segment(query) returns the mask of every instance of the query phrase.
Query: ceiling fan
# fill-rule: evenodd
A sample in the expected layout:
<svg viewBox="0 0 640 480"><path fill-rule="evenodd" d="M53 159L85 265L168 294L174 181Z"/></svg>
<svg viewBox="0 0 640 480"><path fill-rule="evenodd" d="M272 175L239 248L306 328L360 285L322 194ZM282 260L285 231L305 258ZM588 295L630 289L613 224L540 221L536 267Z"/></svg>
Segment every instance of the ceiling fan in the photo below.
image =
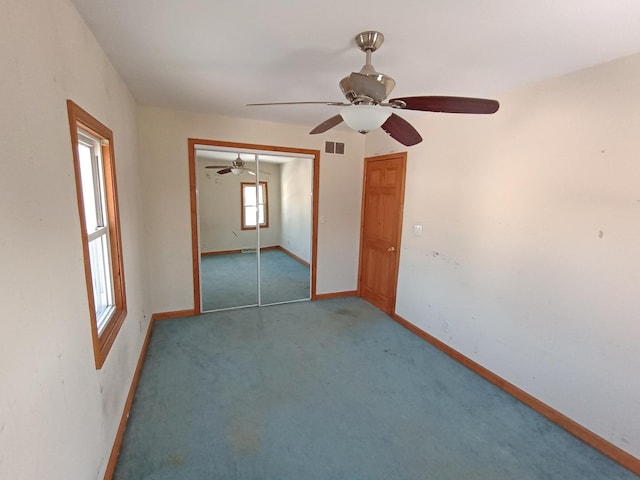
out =
<svg viewBox="0 0 640 480"><path fill-rule="evenodd" d="M348 102L326 102L322 101L296 102L252 103L247 106L318 104L344 107L338 114L326 120L311 130L310 134L323 133L344 121L349 127L361 133L366 133L380 127L393 138L406 146L411 146L421 142L422 138L412 125L392 111L394 109L454 113L483 114L493 114L499 109L499 103L495 100L464 97L440 96L417 96L396 98L385 101L395 86L393 78L376 71L371 63L371 54L381 47L384 37L379 31L366 31L357 35L355 39L357 45L366 55L366 62L359 72L353 72L338 83L347 101Z"/></svg>
<svg viewBox="0 0 640 480"><path fill-rule="evenodd" d="M232 173L237 176L243 175L246 172L250 174L255 176L256 172L248 168L245 161L241 159L240 154L238 154L237 159L233 160L231 165L225 165L221 166L209 165L204 168L211 169L219 169L215 174L222 175Z"/></svg>

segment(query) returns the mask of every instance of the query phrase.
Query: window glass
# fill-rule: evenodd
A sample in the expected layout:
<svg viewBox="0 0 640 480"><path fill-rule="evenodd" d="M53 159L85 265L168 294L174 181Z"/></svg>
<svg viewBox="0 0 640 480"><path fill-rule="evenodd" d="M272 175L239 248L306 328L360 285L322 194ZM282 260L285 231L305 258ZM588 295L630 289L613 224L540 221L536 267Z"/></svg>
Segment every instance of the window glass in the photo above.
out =
<svg viewBox="0 0 640 480"><path fill-rule="evenodd" d="M241 183L242 193L242 229L256 228L257 224L264 228L268 227L267 204L267 182L260 182L258 186L254 183Z"/></svg>

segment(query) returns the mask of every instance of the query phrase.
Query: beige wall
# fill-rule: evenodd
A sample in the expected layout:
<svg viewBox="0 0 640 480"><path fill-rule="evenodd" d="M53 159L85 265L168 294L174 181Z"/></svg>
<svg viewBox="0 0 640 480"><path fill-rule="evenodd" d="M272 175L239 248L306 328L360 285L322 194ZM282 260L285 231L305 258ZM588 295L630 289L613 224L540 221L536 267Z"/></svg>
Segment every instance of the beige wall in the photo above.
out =
<svg viewBox="0 0 640 480"><path fill-rule="evenodd" d="M140 107L138 111L141 155L145 173L144 179L147 231L147 250L149 257L151 295L153 312L173 311L193 308L192 259L188 168L188 138L192 138L276 146L323 150L325 140L345 142L346 155L321 154L320 166L319 214L326 221L319 225L318 242L317 294L355 290L357 281L360 211L364 136L353 132L332 131L323 135L308 135L310 128L149 107Z"/></svg>
<svg viewBox="0 0 640 480"><path fill-rule="evenodd" d="M635 456L640 458L640 385L638 381L640 330L640 159L640 54L498 96L502 107L494 117L403 113L423 134L425 141L409 150L397 312L406 319ZM369 134L366 147L368 155L399 149L385 134ZM424 225L421 237L413 234L413 224Z"/></svg>
<svg viewBox="0 0 640 480"><path fill-rule="evenodd" d="M282 202L281 245L292 253L308 263L311 263L312 221L312 200L313 160L300 158L291 160L281 166L281 182Z"/></svg>
<svg viewBox="0 0 640 480"><path fill-rule="evenodd" d="M197 168L199 216L199 233L200 249L202 253L257 248L257 235L255 229L249 230L241 230L241 183L248 182L255 182L256 177L245 174L241 176L237 176L230 173L225 175L216 175L214 170L206 169L207 165L217 164L205 158L196 158ZM262 174L260 181L267 181L267 190L269 217L269 227L260 229L260 239L261 247L275 246L280 245L281 229L281 203L280 166L276 164L263 164L260 165Z"/></svg>
<svg viewBox="0 0 640 480"><path fill-rule="evenodd" d="M2 0L0 20L0 57L2 64L0 79L0 128L2 155L0 166L0 288L2 303L0 328L0 479L102 479L150 317L147 286L136 116L134 100L74 8L65 0ZM114 131L128 315L104 367L96 372L94 364L72 155L65 99L70 98Z"/></svg>
<svg viewBox="0 0 640 480"><path fill-rule="evenodd" d="M311 263L312 217L312 194L313 158L292 158L283 163L270 163L263 160L260 164L260 181L267 181L269 226L260 230L260 247L281 246L308 263ZM215 175L215 170L207 169L207 165L215 165L216 161L196 156L197 170L199 217L199 239L201 252L217 252L252 248L256 248L257 238L255 230L241 230L240 186L241 182L255 181L255 176Z"/></svg>

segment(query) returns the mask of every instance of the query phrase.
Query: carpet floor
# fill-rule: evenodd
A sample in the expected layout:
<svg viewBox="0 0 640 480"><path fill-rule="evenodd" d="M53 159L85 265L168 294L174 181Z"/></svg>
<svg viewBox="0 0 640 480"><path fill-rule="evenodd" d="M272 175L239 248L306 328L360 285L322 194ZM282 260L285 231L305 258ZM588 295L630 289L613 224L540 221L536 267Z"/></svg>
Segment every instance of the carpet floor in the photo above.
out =
<svg viewBox="0 0 640 480"><path fill-rule="evenodd" d="M257 257L256 252L202 256L200 265L203 311L209 311L258 304L258 292ZM261 304L264 305L310 298L310 269L278 249L262 250L260 260L261 296Z"/></svg>
<svg viewBox="0 0 640 480"><path fill-rule="evenodd" d="M415 479L438 480L570 480L623 480L639 478L440 352L358 297L207 313L197 317L160 321L155 324L114 476L115 480L200 480L205 479L350 480Z"/></svg>

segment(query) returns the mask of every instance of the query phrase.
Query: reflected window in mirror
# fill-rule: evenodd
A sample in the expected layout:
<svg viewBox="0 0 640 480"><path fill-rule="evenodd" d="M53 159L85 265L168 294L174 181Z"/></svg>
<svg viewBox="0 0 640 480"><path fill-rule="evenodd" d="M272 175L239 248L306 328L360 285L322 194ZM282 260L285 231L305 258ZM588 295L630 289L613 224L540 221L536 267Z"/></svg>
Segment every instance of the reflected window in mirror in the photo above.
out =
<svg viewBox="0 0 640 480"><path fill-rule="evenodd" d="M257 224L262 228L268 228L269 224L268 217L268 193L267 182L262 181L257 184L255 183L241 182L241 226L242 230L246 230L255 229Z"/></svg>

